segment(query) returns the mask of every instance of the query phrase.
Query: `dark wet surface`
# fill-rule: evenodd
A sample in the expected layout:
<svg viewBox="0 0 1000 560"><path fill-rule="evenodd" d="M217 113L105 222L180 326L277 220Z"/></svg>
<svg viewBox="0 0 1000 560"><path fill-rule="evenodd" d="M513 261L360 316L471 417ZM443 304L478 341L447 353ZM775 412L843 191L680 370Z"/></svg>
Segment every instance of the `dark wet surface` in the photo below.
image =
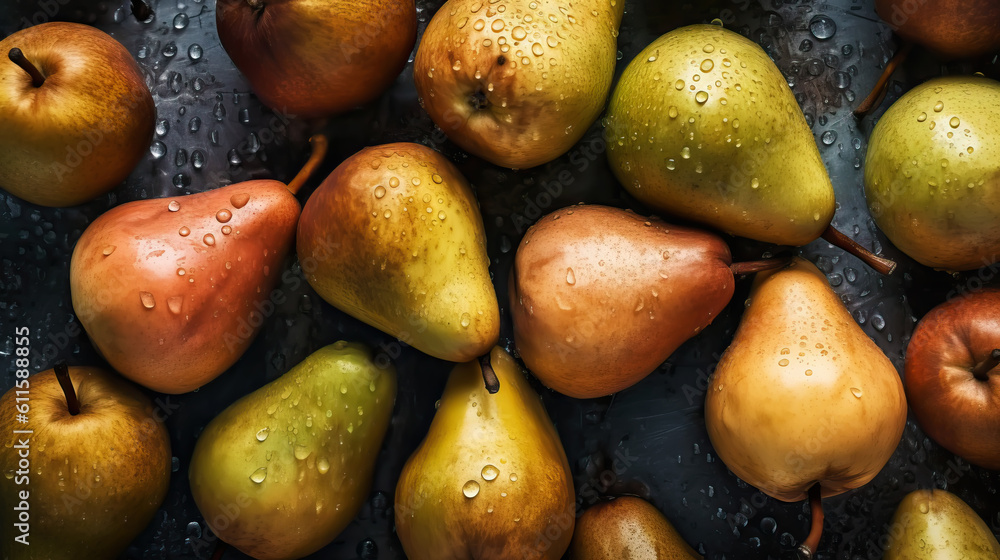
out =
<svg viewBox="0 0 1000 560"><path fill-rule="evenodd" d="M125 3L108 2L4 0L0 8L0 34L6 36L27 21L54 19L91 23L111 33L137 57L156 100L159 122L151 148L124 186L86 205L68 209L42 209L0 193L0 356L12 351L14 326L30 327L37 372L60 360L79 365L103 364L83 334L76 336L68 280L71 250L85 227L105 210L126 201L181 195L252 178L290 179L307 156L308 125L275 115L258 103L218 42L212 0L160 0L151 23L137 23ZM859 124L849 112L867 93L896 46L888 27L879 21L869 0L676 2L630 0L620 35L618 73L648 42L679 25L708 22L716 17L764 47L787 77L812 128L840 201L834 224L866 246L898 260L899 271L885 279L821 240L802 249L802 254L820 266L857 321L901 370L903 352L916 321L950 291L979 287L975 272L955 278L920 267L896 251L877 231L866 210L862 190L862 169L868 134L881 110ZM647 498L669 517L688 542L711 559L788 558L808 529L807 505L781 503L740 482L715 456L703 423L703 393L711 370L733 335L749 286L745 281L717 320L641 383L610 398L579 401L539 388L562 439L574 473L579 503L586 508L601 496L634 493ZM325 125L332 144L320 177L363 146L398 141L422 142L441 151L458 165L477 189L488 234L488 246L504 319L503 342L511 347L505 283L515 248L526 226L553 209L582 201L645 210L621 190L607 166L599 123L566 155L543 167L519 172L498 168L463 153L437 130L418 104L410 65L381 99ZM287 295L248 352L233 368L197 392L168 398L173 411L167 420L176 461L170 492L155 520L127 551L127 558L209 558L215 544L190 496L186 468L197 436L207 422L232 401L282 374L316 349L339 339L360 340L391 350L394 340L332 308L302 282L281 287ZM884 470L866 487L825 500L827 522L818 558L850 560L880 558L885 529L900 498L915 488L944 487L960 495L997 532L1000 528L1000 478L996 473L970 466L931 441L910 421L896 452ZM315 558L404 558L393 531L392 498L398 472L427 429L451 365L403 347L396 362L400 380L396 411L380 456L371 497L356 520ZM995 77L1000 73L992 57L971 63L943 64L919 49L895 76L882 111L911 85L940 73L978 70ZM740 259L754 259L773 247L732 238L733 253ZM419 0L420 30L442 2ZM553 197L543 188L563 173L572 179ZM3 391L14 383L12 362L0 382ZM312 179L298 197L304 201L318 181ZM286 265L302 277L293 255ZM230 549L223 558L243 557ZM53 18L44 9L59 8Z"/></svg>

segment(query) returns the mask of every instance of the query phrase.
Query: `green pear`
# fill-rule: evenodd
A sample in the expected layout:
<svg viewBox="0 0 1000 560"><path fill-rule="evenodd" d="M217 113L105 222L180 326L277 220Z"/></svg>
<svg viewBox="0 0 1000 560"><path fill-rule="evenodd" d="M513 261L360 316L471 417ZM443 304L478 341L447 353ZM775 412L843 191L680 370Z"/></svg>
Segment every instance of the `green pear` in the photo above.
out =
<svg viewBox="0 0 1000 560"><path fill-rule="evenodd" d="M308 199L298 224L297 253L307 280L322 298L342 310L428 354L448 361L465 362L487 353L499 338L499 309L489 271L485 232L479 207L471 187L458 169L438 152L418 144L398 143L366 148L340 164Z"/></svg>
<svg viewBox="0 0 1000 560"><path fill-rule="evenodd" d="M662 513L643 499L631 496L624 496L589 507L578 519L568 556L573 560L671 559L676 560L699 560L703 559L683 539Z"/></svg>
<svg viewBox="0 0 1000 560"><path fill-rule="evenodd" d="M878 226L899 249L920 263L934 268L956 271L976 269L1000 260L1000 160L1000 136L996 124L1000 119L1000 83L983 77L953 76L934 79L915 87L892 105L879 120L870 137L864 174L865 190L870 210Z"/></svg>
<svg viewBox="0 0 1000 560"><path fill-rule="evenodd" d="M316 351L284 375L232 404L208 424L196 443L190 465L189 476L193 497L207 524L219 538L247 554L261 560L302 558L328 544L353 520L370 493L375 462L389 424L396 393L396 373L391 365L378 366L366 346L341 341Z"/></svg>
<svg viewBox="0 0 1000 560"><path fill-rule="evenodd" d="M171 475L171 440L162 421L165 411L158 408L135 386L114 374L98 368L60 366L28 377L25 369L17 370L17 384L0 398L0 467L6 476L0 480L0 555L5 560L108 560L120 557L132 541L150 524L167 494ZM22 413L26 422L18 422Z"/></svg>
<svg viewBox="0 0 1000 560"><path fill-rule="evenodd" d="M964 560L995 560L1000 557L1000 545L988 526L973 509L955 495L943 490L918 490L909 494L900 502L890 526L889 542L882 560L948 560L960 558Z"/></svg>
<svg viewBox="0 0 1000 560"><path fill-rule="evenodd" d="M520 169L538 166L561 156L580 140L601 113L613 80L616 59L618 31L626 0L507 0L499 4L477 0L449 0L439 8L423 33L414 61L414 80L422 105L437 125L461 148L496 165Z"/></svg>
<svg viewBox="0 0 1000 560"><path fill-rule="evenodd" d="M738 34L715 25L691 25L667 33L648 46L627 66L610 99L607 115L608 158L614 173L628 192L657 211L707 224L731 234L783 245L804 245L823 235L836 210L834 192L811 131L783 75L759 46Z"/></svg>
<svg viewBox="0 0 1000 560"><path fill-rule="evenodd" d="M395 528L409 560L499 560L509 558L558 560L568 547L574 529L575 498L571 473L561 442L539 398L514 360L499 347L494 347L487 362L501 384L498 393L490 394L484 386L482 365L475 361L457 365L452 371L427 436L406 463L397 484L395 500Z"/></svg>
<svg viewBox="0 0 1000 560"><path fill-rule="evenodd" d="M808 495L815 509L820 507L819 498L836 495L866 484L883 468L899 443L905 425L907 409L902 382L894 366L875 343L860 328L819 269L804 259L795 258L784 270L758 272L749 296L749 303L729 348L725 351L710 381L705 402L706 430L719 457L734 474L772 497L788 502L804 499ZM820 536L822 518L814 515L814 531L803 545L814 551Z"/></svg>

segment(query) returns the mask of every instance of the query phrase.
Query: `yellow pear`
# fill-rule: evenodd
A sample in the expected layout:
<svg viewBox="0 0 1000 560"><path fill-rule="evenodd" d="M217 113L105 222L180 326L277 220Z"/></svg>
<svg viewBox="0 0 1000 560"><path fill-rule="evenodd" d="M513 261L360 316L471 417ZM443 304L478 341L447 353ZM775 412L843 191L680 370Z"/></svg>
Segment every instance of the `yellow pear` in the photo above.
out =
<svg viewBox="0 0 1000 560"><path fill-rule="evenodd" d="M427 436L407 462L397 484L395 500L396 530L409 560L503 560L511 558L558 560L569 546L575 519L575 498L571 473L561 442L538 397L513 359L497 346L483 362L495 372L501 388L491 395L484 386L482 365L475 361L457 365L451 374Z"/></svg>
<svg viewBox="0 0 1000 560"><path fill-rule="evenodd" d="M820 496L832 496L866 484L881 470L898 445L906 420L906 400L898 372L876 344L861 330L821 272L809 262L797 257L784 270L759 272L751 290L749 303L731 345L724 353L710 383L705 405L707 432L718 455L735 475L771 496L784 501L799 501L809 495L816 508Z"/></svg>
<svg viewBox="0 0 1000 560"><path fill-rule="evenodd" d="M835 193L811 131L783 75L760 46L739 34L716 25L693 25L673 30L652 43L627 66L609 101L606 129L609 162L620 183L635 197L659 211L710 225L731 234L783 245L805 245L823 235L835 212Z"/></svg>
<svg viewBox="0 0 1000 560"><path fill-rule="evenodd" d="M432 356L458 363L486 354L499 338L499 308L489 272L485 232L478 204L467 181L453 164L431 148L411 143L398 143L367 148L342 162L316 190L305 205L298 226L297 251L306 278L319 295L338 308Z"/></svg>
<svg viewBox="0 0 1000 560"><path fill-rule="evenodd" d="M702 558L688 545L659 510L641 498L630 496L624 496L589 507L577 521L569 553L571 560L616 560L631 559L698 560Z"/></svg>
<svg viewBox="0 0 1000 560"><path fill-rule="evenodd" d="M988 526L974 510L958 497L944 490L918 490L909 494L900 502L890 526L887 546L883 560L995 560L1000 557L1000 545Z"/></svg>
<svg viewBox="0 0 1000 560"><path fill-rule="evenodd" d="M449 0L439 9L423 34L414 63L414 76L421 103L436 124L460 147L497 165L514 168L529 168L551 161L571 149L601 113L612 82L616 59L618 30L623 14L625 0L509 0L485 2L478 0Z"/></svg>

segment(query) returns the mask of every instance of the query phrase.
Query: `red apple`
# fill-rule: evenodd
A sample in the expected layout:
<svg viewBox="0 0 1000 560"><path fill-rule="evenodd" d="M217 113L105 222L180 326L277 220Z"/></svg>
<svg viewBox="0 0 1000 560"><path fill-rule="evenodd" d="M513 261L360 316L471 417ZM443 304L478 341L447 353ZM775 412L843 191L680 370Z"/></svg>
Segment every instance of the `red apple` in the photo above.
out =
<svg viewBox="0 0 1000 560"><path fill-rule="evenodd" d="M972 463L991 469L1000 469L1000 370L997 366L1000 361L1000 289L985 289L954 298L934 308L919 323L908 346L905 367L905 386L910 406L927 435L947 449Z"/></svg>

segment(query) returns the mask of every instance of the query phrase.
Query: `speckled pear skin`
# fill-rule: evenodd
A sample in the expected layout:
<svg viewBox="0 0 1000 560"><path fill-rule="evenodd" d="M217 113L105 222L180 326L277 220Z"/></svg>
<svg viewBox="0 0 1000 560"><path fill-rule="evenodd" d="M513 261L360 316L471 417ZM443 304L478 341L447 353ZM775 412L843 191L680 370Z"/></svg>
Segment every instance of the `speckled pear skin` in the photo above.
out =
<svg viewBox="0 0 1000 560"><path fill-rule="evenodd" d="M458 169L438 152L418 144L398 143L366 148L343 162L316 190L305 205L298 227L297 250L307 280L323 299L351 315L434 357L456 362L468 361L488 352L499 338L499 308L490 275L484 227L475 194Z"/></svg>
<svg viewBox="0 0 1000 560"><path fill-rule="evenodd" d="M449 0L437 11L423 35L414 61L414 79L423 107L449 138L463 149L497 165L518 169L536 167L560 156L580 140L603 109L613 78L616 60L618 30L625 7L625 0L491 0Z"/></svg>
<svg viewBox="0 0 1000 560"><path fill-rule="evenodd" d="M834 192L811 131L783 75L757 44L717 25L694 25L673 30L651 43L626 68L610 99L605 123L609 162L616 177L630 194L657 211L706 224L730 234L783 245L804 245L818 238L829 225L835 210Z"/></svg>
<svg viewBox="0 0 1000 560"><path fill-rule="evenodd" d="M341 341L319 349L282 376L230 405L208 424L198 438L188 471L193 498L213 533L223 541L259 560L288 560L307 556L332 541L354 518L371 493L372 472L392 415L397 386L395 369L389 364L376 363L369 348L360 344Z"/></svg>
<svg viewBox="0 0 1000 560"><path fill-rule="evenodd" d="M711 379L705 401L706 430L719 457L734 474L772 497L788 502L804 500L810 487L819 482L824 498L867 484L884 466L898 445L905 427L907 408L903 385L897 371L879 347L859 327L819 269L804 259L796 258L784 269L757 273L749 298L749 304L729 348L723 355Z"/></svg>
<svg viewBox="0 0 1000 560"><path fill-rule="evenodd" d="M901 501L889 526L888 543L883 560L948 560L960 558L964 560L995 560L1000 557L1000 545L988 526L974 510L957 496L944 490L934 489L930 490L918 490L910 493Z"/></svg>
<svg viewBox="0 0 1000 560"><path fill-rule="evenodd" d="M915 260L927 266L952 271L974 270L1000 260L1000 134L996 125L1000 120L1000 83L983 77L953 76L934 79L915 87L893 104L879 120L870 137L865 165L865 192L869 208L878 226L897 247Z"/></svg>

